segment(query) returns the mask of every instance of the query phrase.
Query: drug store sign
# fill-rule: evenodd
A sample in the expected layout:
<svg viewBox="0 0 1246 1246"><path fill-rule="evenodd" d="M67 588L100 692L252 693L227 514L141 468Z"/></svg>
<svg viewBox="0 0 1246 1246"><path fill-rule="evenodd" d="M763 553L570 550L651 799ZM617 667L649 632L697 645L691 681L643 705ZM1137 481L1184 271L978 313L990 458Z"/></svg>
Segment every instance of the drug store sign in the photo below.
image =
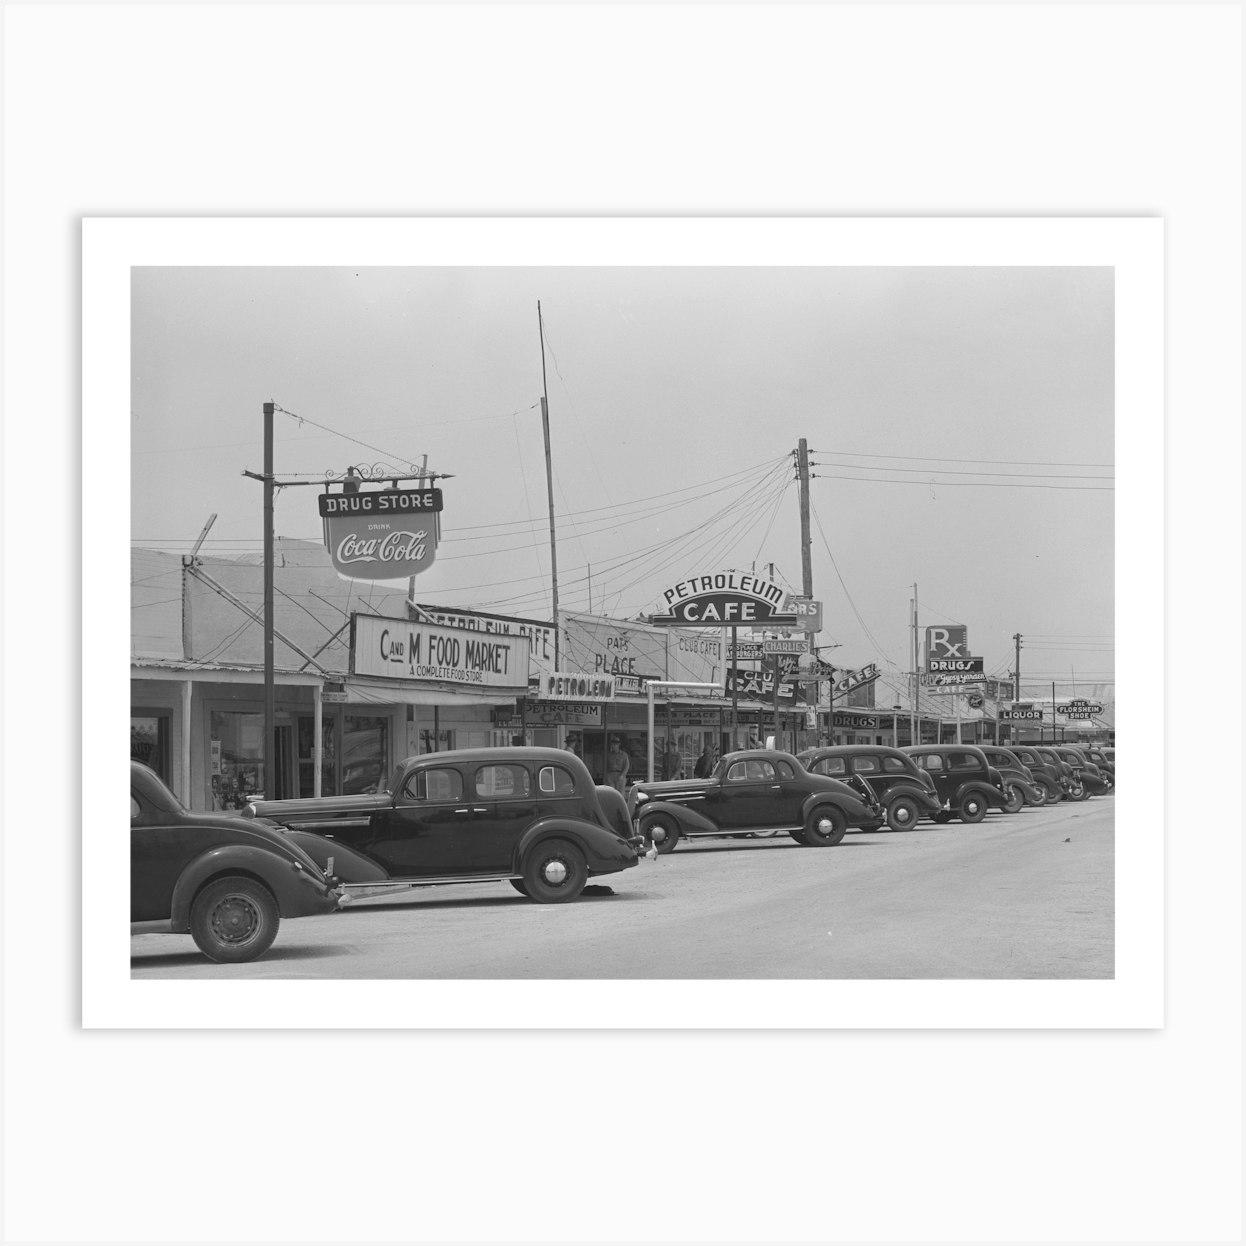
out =
<svg viewBox="0 0 1246 1246"><path fill-rule="evenodd" d="M319 498L319 512L323 520L325 543L336 571L342 578L378 581L408 579L432 564L437 546L439 513L442 509L442 490L427 488L412 490L389 489L354 493L323 493Z"/></svg>

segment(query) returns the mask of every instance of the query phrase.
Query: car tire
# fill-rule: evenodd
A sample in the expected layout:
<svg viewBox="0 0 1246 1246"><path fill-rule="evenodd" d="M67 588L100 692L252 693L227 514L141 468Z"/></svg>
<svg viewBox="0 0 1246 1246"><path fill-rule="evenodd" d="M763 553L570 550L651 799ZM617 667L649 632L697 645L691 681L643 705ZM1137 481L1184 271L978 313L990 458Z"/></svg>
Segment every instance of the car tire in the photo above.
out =
<svg viewBox="0 0 1246 1246"><path fill-rule="evenodd" d="M1084 784L1079 781L1075 781L1070 784L1068 795L1068 799L1073 802L1080 802L1088 799L1088 793Z"/></svg>
<svg viewBox="0 0 1246 1246"><path fill-rule="evenodd" d="M1040 783L1035 783L1033 793L1026 792L1026 803L1036 808L1045 806L1048 802L1049 796L1046 787Z"/></svg>
<svg viewBox="0 0 1246 1246"><path fill-rule="evenodd" d="M958 808L957 815L961 822L969 824L979 823L984 819L987 809L987 800L981 793L971 792L962 798Z"/></svg>
<svg viewBox="0 0 1246 1246"><path fill-rule="evenodd" d="M660 855L672 852L680 839L680 830L673 818L665 814L660 814L643 821L640 828L642 835L653 843L656 850Z"/></svg>
<svg viewBox="0 0 1246 1246"><path fill-rule="evenodd" d="M804 836L804 830L793 829L788 832L790 838L800 846L808 846Z"/></svg>
<svg viewBox="0 0 1246 1246"><path fill-rule="evenodd" d="M513 888L522 895L530 898L529 893L525 884L521 879L509 879Z"/></svg>
<svg viewBox="0 0 1246 1246"><path fill-rule="evenodd" d="M920 810L916 802L909 796L899 796L888 805L886 813L886 824L893 831L902 831L912 829L920 819Z"/></svg>
<svg viewBox="0 0 1246 1246"><path fill-rule="evenodd" d="M1019 812L1026 804L1025 793L1015 784L1006 784L1005 789L1006 802L1004 806L1005 812L1012 814Z"/></svg>
<svg viewBox="0 0 1246 1246"><path fill-rule="evenodd" d="M529 851L523 864L523 883L528 897L539 903L563 903L576 899L586 885L588 873L586 859L580 848L568 840L554 838L542 841Z"/></svg>
<svg viewBox="0 0 1246 1246"><path fill-rule="evenodd" d="M272 946L280 924L277 903L268 888L255 879L244 876L228 876L209 883L195 896L190 908L190 933L203 955L218 963L244 963L258 958Z"/></svg>
<svg viewBox="0 0 1246 1246"><path fill-rule="evenodd" d="M811 810L802 833L805 844L812 847L831 846L839 844L845 836L847 828L847 819L841 810L831 805L820 805Z"/></svg>

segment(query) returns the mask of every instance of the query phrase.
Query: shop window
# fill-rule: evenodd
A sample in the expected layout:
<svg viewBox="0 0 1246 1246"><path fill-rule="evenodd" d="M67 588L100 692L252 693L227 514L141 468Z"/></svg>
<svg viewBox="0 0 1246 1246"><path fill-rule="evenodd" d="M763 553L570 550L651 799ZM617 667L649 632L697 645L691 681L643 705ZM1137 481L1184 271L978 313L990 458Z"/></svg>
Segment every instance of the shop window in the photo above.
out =
<svg viewBox="0 0 1246 1246"><path fill-rule="evenodd" d="M213 807L219 809L242 809L250 796L264 794L265 782L263 751L264 714L229 711L211 711L210 719L211 776Z"/></svg>
<svg viewBox="0 0 1246 1246"><path fill-rule="evenodd" d="M167 785L170 781L168 761L169 717L161 715L131 715L131 758L152 768Z"/></svg>
<svg viewBox="0 0 1246 1246"><path fill-rule="evenodd" d="M384 789L389 766L389 721L387 717L343 714L342 722L341 773L341 791L342 795L371 794Z"/></svg>

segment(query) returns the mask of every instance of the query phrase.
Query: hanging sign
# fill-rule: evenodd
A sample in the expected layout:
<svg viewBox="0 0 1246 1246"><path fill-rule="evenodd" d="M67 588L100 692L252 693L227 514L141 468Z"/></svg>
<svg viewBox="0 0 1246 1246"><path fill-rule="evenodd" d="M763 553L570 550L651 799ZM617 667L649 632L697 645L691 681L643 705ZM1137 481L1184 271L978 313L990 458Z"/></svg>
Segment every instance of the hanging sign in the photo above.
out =
<svg viewBox="0 0 1246 1246"><path fill-rule="evenodd" d="M375 581L409 579L433 563L438 537L437 515L442 509L442 490L428 488L416 490L386 490L352 493L324 493L318 498L319 512L323 520L326 547L338 574L346 579Z"/></svg>
<svg viewBox="0 0 1246 1246"><path fill-rule="evenodd" d="M664 590L662 595L664 609L651 616L651 623L657 626L672 627L740 626L758 629L799 626L800 619L795 612L782 610L790 597L786 590L762 577L733 570L692 577Z"/></svg>
<svg viewBox="0 0 1246 1246"><path fill-rule="evenodd" d="M530 642L528 636L485 635L408 620L352 614L351 651L352 673L361 676L406 680L426 680L485 688L527 690Z"/></svg>
<svg viewBox="0 0 1246 1246"><path fill-rule="evenodd" d="M952 625L948 626L927 626L926 631L926 654L928 671L936 671L935 661L968 657L967 628L963 625Z"/></svg>

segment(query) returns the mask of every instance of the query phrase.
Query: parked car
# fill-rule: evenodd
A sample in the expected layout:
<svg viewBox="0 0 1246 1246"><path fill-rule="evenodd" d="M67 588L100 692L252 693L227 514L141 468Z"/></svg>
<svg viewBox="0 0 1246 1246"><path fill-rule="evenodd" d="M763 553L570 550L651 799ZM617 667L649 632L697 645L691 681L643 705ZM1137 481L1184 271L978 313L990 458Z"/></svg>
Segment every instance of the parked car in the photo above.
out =
<svg viewBox="0 0 1246 1246"><path fill-rule="evenodd" d="M942 805L941 811L934 816L936 821L946 822L954 816L966 823L980 823L990 808L1006 809L1007 801L1003 778L977 746L959 744L907 746L904 750L930 775Z"/></svg>
<svg viewBox="0 0 1246 1246"><path fill-rule="evenodd" d="M998 770L1003 778L1008 801L1006 812L1016 813L1027 804L1038 805L1046 803L1044 789L1038 784L1032 772L1011 750L992 745L980 745L981 750L990 764Z"/></svg>
<svg viewBox="0 0 1246 1246"><path fill-rule="evenodd" d="M1084 753L1079 747L1066 745L1054 746L1056 753L1071 765L1089 795L1104 795L1110 793L1113 785L1111 781Z"/></svg>
<svg viewBox="0 0 1246 1246"><path fill-rule="evenodd" d="M228 814L201 813L188 811L151 768L131 761L131 867L130 900L132 933L190 933L199 949L212 960L228 964L254 960L268 950L277 934L281 919L333 912L345 897L319 863L273 825Z"/></svg>
<svg viewBox="0 0 1246 1246"><path fill-rule="evenodd" d="M1114 759L1108 754L1112 751L1103 749L1095 745L1078 745L1080 751L1112 782L1113 788L1115 783L1115 772Z"/></svg>
<svg viewBox="0 0 1246 1246"><path fill-rule="evenodd" d="M943 808L931 778L908 754L896 748L872 745L817 746L803 751L796 757L811 773L821 774L847 782L853 777L867 784L881 804L882 816L877 825L885 824L894 831L911 829L923 816L931 817Z"/></svg>
<svg viewBox="0 0 1246 1246"><path fill-rule="evenodd" d="M1008 748L1030 772L1034 780L1037 790L1041 792L1041 800L1035 799L1035 804L1056 804L1064 797L1061 768L1058 762L1043 757L1034 746L1016 743L1009 743Z"/></svg>
<svg viewBox="0 0 1246 1246"><path fill-rule="evenodd" d="M1088 799L1090 794L1069 761L1061 757L1054 747L1047 745L1036 745L1033 750L1056 769L1060 780L1063 798L1071 801L1078 802Z"/></svg>
<svg viewBox="0 0 1246 1246"><path fill-rule="evenodd" d="M339 879L346 893L365 897L426 885L505 880L526 897L541 903L567 902L579 896L590 877L612 874L636 866L644 844L632 827L624 797L613 788L596 786L583 761L568 751L549 748L509 747L438 752L407 758L376 794L254 802L245 809L248 817L270 819L289 828L289 836Z"/></svg>
<svg viewBox="0 0 1246 1246"><path fill-rule="evenodd" d="M879 826L884 814L875 796L864 784L856 786L808 771L794 755L773 749L750 749L725 754L707 778L666 782L640 782L630 789L628 803L641 835L661 853L671 852L680 840L707 837L745 837L763 833L785 832L803 846L831 846L841 842L848 828Z"/></svg>

